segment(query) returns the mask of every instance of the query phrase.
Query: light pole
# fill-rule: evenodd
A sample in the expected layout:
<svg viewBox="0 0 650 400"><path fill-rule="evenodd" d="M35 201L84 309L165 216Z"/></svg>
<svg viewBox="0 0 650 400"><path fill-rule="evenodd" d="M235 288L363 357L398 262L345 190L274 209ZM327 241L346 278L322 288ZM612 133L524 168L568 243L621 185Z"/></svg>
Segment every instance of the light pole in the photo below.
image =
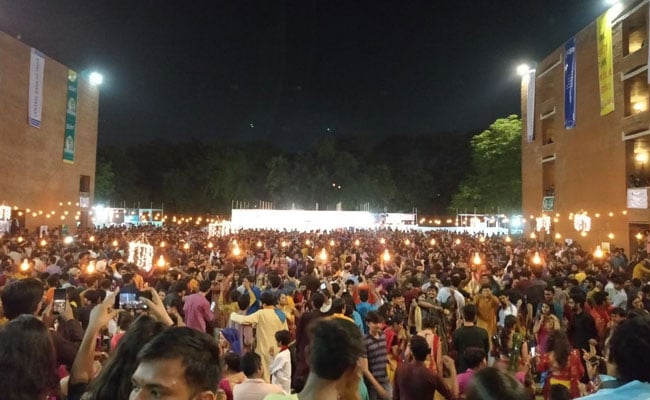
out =
<svg viewBox="0 0 650 400"><path fill-rule="evenodd" d="M90 73L89 77L89 81L92 86L98 86L102 84L104 79L103 75L98 72L94 71Z"/></svg>
<svg viewBox="0 0 650 400"><path fill-rule="evenodd" d="M517 66L516 70L518 75L522 77L523 77L530 72L530 67L526 64L524 63Z"/></svg>

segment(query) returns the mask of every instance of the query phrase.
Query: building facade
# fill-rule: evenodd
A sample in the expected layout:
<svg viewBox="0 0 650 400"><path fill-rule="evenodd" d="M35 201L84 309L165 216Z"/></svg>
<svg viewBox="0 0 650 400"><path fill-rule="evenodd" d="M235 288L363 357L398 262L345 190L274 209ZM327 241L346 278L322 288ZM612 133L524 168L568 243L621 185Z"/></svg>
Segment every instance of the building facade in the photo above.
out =
<svg viewBox="0 0 650 400"><path fill-rule="evenodd" d="M650 228L650 210L648 206L648 187L650 183L650 121L648 81L648 0L622 2L585 28L537 64L536 69L522 78L522 205L527 221L525 233L529 235L533 232L541 238L578 241L585 250L593 251L599 246L605 250L609 246L623 247L630 253L645 245L644 231Z"/></svg>
<svg viewBox="0 0 650 400"><path fill-rule="evenodd" d="M8 35L0 32L0 206L12 207L11 218L31 231L46 225L50 229L62 226L74 233L77 225L88 226L90 207L93 201L98 127L98 107L99 87L91 85L82 73L72 71L67 67Z"/></svg>

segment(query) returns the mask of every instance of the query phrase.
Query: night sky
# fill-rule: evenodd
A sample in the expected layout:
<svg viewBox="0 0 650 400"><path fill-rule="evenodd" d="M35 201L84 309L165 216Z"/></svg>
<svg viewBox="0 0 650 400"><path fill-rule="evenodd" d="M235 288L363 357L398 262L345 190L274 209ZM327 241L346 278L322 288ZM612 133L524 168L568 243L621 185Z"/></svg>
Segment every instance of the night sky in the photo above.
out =
<svg viewBox="0 0 650 400"><path fill-rule="evenodd" d="M212 1L116 0L0 0L0 29L78 71L100 70L106 78L100 96L99 143L104 144L137 143L158 139L182 141L194 138L205 140L269 140L291 150L303 149L319 136L359 134L382 137L395 134L421 135L426 133L481 131L497 118L519 112L519 80L514 71L519 62L540 60L607 9L603 0L527 0L403 1L307 0Z"/></svg>

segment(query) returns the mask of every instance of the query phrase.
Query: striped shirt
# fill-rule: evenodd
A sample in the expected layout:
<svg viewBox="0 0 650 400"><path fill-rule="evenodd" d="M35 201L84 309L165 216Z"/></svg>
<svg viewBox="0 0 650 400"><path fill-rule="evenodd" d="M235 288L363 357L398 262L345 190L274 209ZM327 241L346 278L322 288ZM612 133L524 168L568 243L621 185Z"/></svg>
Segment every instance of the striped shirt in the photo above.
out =
<svg viewBox="0 0 650 400"><path fill-rule="evenodd" d="M387 365L388 361L387 354L387 344L385 335L383 332L376 338L369 334L364 337L364 352L363 357L367 358L369 371L377 381L380 384L385 384L389 382L387 371Z"/></svg>

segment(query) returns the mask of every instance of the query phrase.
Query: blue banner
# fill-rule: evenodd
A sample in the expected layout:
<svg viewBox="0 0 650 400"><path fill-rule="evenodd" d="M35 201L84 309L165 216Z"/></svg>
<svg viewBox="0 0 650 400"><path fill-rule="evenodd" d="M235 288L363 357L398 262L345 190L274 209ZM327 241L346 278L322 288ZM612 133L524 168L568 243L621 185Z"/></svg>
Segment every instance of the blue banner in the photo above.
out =
<svg viewBox="0 0 650 400"><path fill-rule="evenodd" d="M576 52L575 36L566 43L565 50L564 80L565 98L565 129L570 129L575 127L576 123L576 59L575 50Z"/></svg>
<svg viewBox="0 0 650 400"><path fill-rule="evenodd" d="M68 163L73 163L75 154L76 117L77 111L77 94L78 88L77 73L69 69L68 80L67 98L66 105L66 117L64 141L63 162Z"/></svg>

